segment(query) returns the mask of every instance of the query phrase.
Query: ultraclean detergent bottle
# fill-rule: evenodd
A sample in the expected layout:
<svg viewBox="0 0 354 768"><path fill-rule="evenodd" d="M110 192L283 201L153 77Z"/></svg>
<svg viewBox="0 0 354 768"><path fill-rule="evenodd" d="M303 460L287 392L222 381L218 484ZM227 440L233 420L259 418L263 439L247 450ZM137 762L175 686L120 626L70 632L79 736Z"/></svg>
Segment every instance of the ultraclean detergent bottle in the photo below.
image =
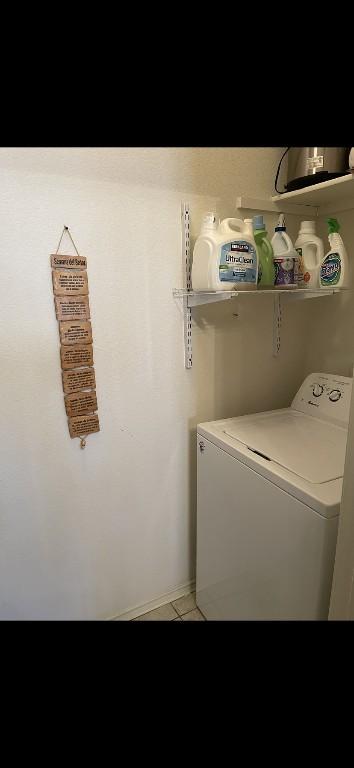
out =
<svg viewBox="0 0 354 768"><path fill-rule="evenodd" d="M193 254L192 275L191 273L193 291L206 291L253 290L257 288L258 266L258 261L255 241L253 236L252 219L227 218L219 223L215 212L209 212L204 215L201 232L195 243Z"/></svg>

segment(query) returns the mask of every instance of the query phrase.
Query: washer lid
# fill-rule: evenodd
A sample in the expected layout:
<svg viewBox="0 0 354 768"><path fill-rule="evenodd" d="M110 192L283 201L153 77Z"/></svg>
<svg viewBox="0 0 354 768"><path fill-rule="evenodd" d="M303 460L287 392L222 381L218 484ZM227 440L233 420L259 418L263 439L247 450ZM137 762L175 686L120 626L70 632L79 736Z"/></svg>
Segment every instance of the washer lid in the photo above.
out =
<svg viewBox="0 0 354 768"><path fill-rule="evenodd" d="M311 483L323 483L343 477L347 435L347 430L331 423L317 419L294 410L289 409L278 413L260 414L233 420L223 431L225 435L241 442L251 450L260 454L265 458L279 465Z"/></svg>

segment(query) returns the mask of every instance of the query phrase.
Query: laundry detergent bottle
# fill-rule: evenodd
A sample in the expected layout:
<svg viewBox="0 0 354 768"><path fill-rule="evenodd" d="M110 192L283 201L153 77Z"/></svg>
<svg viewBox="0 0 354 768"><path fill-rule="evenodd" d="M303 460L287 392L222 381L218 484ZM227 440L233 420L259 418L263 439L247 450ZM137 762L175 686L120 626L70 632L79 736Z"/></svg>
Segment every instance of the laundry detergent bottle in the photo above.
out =
<svg viewBox="0 0 354 768"><path fill-rule="evenodd" d="M331 218L327 220L328 226L328 237L330 249L323 259L320 269L320 288L326 288L337 287L346 288L350 287L350 281L348 257L343 241L339 233L340 226L337 219Z"/></svg>
<svg viewBox="0 0 354 768"><path fill-rule="evenodd" d="M275 279L275 286L280 289L290 286L297 287L297 267L298 255L289 236L286 231L285 219L283 214L281 214L273 236L271 242L274 255Z"/></svg>
<svg viewBox="0 0 354 768"><path fill-rule="evenodd" d="M253 290L257 288L258 264L256 246L253 236L252 219L243 220L234 218L227 218L219 223L215 213L209 212L204 216L200 234L196 241L194 246L191 278L193 291Z"/></svg>
<svg viewBox="0 0 354 768"><path fill-rule="evenodd" d="M266 230L265 227L262 215L258 215L253 218L253 224L254 236L256 244L259 263L258 280L258 287L262 288L274 286L275 276L274 258L273 249Z"/></svg>
<svg viewBox="0 0 354 768"><path fill-rule="evenodd" d="M321 238L316 236L315 221L302 221L300 227L299 233L295 243L295 248L298 254L297 281L299 288L307 288L318 289L320 286L320 269L324 253L324 247Z"/></svg>

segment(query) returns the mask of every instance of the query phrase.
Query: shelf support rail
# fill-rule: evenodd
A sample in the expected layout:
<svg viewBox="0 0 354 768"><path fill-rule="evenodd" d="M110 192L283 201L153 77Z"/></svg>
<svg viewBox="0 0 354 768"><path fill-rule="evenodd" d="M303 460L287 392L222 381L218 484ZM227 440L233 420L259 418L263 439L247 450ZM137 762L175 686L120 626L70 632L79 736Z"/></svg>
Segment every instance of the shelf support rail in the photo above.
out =
<svg viewBox="0 0 354 768"><path fill-rule="evenodd" d="M278 356L280 351L281 337L282 312L281 303L281 299L280 295L274 295L273 314L273 356L276 357Z"/></svg>
<svg viewBox="0 0 354 768"><path fill-rule="evenodd" d="M182 238L182 253L185 287L187 291L191 291L191 265L190 242L190 207L188 203L182 203L181 210ZM185 368L188 369L192 368L192 315L190 307L188 305L188 296L183 296L183 313L184 335L184 348Z"/></svg>

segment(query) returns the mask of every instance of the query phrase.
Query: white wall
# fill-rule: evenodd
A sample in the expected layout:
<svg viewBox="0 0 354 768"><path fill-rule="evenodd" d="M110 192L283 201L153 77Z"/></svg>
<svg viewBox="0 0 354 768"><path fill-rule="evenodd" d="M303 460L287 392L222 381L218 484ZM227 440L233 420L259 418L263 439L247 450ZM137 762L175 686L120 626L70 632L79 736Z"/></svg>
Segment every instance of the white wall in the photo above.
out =
<svg viewBox="0 0 354 768"><path fill-rule="evenodd" d="M234 206L237 194L270 195L281 149L105 149L47 149L1 150L0 225L1 274L0 291L2 374L0 464L1 502L0 529L0 618L91 619L119 615L188 583L194 577L195 497L194 437L197 421L287 405L303 377L307 307L290 304L284 316L281 356L272 358L272 297L250 297L195 311L193 370L184 370L181 305L171 297L173 288L182 286L180 208L182 199L191 202L193 236L197 233L202 212L216 205L222 215L237 215ZM84 452L68 435L62 392L58 333L53 304L49 256L54 251L64 223L70 227L81 254L87 255L97 388L101 433L89 437Z"/></svg>

